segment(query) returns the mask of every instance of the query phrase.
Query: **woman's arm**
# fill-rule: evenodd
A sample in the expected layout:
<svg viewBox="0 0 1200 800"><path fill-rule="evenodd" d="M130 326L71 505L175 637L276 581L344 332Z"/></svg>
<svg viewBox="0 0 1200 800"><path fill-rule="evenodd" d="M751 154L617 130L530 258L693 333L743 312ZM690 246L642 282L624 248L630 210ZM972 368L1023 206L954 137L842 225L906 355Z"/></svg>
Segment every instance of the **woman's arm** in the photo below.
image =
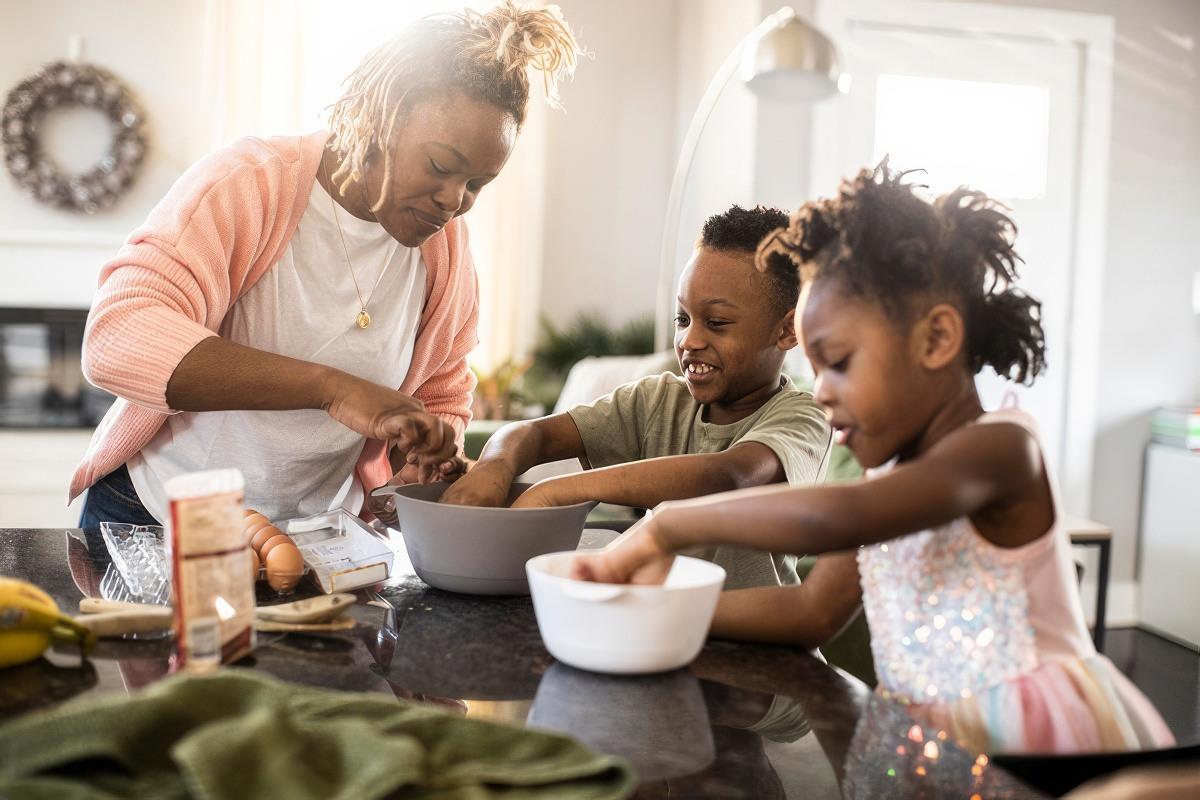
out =
<svg viewBox="0 0 1200 800"><path fill-rule="evenodd" d="M182 359L168 383L166 397L172 408L183 411L323 409L335 419L368 439L395 440L428 455L429 461L449 459L456 450L452 435L437 418L423 412L422 403L407 395L335 369L243 346L219 337L211 337L202 341Z"/></svg>
<svg viewBox="0 0 1200 800"><path fill-rule="evenodd" d="M760 587L722 592L710 631L710 637L736 640L794 645L811 649L824 645L838 634L853 618L861 604L861 592L855 552L822 555L816 562L808 576L798 585Z"/></svg>
<svg viewBox="0 0 1200 800"><path fill-rule="evenodd" d="M590 500L642 508L652 508L665 501L696 497L783 481L786 477L778 456L767 446L758 442L747 442L718 453L659 457L548 479L538 484L523 495L515 506L524 507L567 505Z"/></svg>

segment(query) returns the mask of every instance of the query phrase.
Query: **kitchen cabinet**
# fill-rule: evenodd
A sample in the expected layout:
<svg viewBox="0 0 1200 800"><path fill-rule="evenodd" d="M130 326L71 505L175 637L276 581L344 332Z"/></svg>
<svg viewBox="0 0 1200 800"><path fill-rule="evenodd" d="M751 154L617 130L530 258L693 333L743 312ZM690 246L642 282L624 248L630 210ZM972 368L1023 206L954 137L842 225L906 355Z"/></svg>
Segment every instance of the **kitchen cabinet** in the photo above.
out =
<svg viewBox="0 0 1200 800"><path fill-rule="evenodd" d="M58 430L0 430L0 516L0 527L74 527L78 521L82 498L67 506L67 494L70 479L90 440L91 431L78 429Z"/></svg>

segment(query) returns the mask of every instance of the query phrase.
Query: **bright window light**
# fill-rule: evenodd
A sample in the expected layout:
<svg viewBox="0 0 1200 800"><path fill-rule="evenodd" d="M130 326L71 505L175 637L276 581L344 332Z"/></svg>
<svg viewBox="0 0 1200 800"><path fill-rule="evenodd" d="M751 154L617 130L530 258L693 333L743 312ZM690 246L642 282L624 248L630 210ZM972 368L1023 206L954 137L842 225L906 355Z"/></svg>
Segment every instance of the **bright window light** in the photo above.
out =
<svg viewBox="0 0 1200 800"><path fill-rule="evenodd" d="M315 122L326 117L327 108L342 94L342 82L369 52L398 33L409 23L428 14L462 10L467 7L482 12L496 4L494 0L362 0L303 0L296 6L304 24L301 31L303 60L301 64L284 64L282 68L300 71L303 77L298 90L305 120Z"/></svg>
<svg viewBox="0 0 1200 800"><path fill-rule="evenodd" d="M966 185L1003 199L1031 199L1041 196L1046 188L1049 100L1047 89L1036 86L942 79L906 75L884 74L877 78L874 154L876 163L887 154L894 169L925 169L923 180L936 195Z"/></svg>

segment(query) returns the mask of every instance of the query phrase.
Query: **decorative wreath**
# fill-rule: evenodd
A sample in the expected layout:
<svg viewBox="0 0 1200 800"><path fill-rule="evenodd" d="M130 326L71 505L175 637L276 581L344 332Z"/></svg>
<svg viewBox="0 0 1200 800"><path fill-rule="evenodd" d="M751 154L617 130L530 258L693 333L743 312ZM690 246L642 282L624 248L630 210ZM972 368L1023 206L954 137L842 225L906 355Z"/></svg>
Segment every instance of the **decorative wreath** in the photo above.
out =
<svg viewBox="0 0 1200 800"><path fill-rule="evenodd" d="M12 177L38 200L54 207L91 214L114 203L130 186L147 151L143 113L128 91L112 73L99 67L79 63L55 62L42 67L30 77L20 82L7 96L0 123L6 166ZM62 174L42 151L38 137L39 127L47 112L58 106L81 105L101 110L112 122L113 138L109 152L95 165L80 175Z"/></svg>

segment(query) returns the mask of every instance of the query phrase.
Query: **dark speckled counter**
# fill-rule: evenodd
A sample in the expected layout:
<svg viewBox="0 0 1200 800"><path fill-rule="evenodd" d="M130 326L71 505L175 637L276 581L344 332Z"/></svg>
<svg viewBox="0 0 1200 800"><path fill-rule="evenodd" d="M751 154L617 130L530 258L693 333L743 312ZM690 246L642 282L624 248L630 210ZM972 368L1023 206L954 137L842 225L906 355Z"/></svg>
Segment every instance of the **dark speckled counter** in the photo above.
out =
<svg viewBox="0 0 1200 800"><path fill-rule="evenodd" d="M238 666L263 671L284 680L331 688L391 694L402 699L438 705L454 713L567 732L595 749L627 757L643 780L639 798L972 797L1039 797L978 754L966 752L918 725L904 711L808 653L794 649L711 642L688 669L660 675L616 678L579 671L554 661L542 644L529 598L492 598L450 594L426 586L400 563L395 578L376 592L363 592L351 612L359 624L355 629L332 635L260 634L258 650ZM50 652L44 660L0 672L0 721L81 696L132 691L168 674L169 638L103 641L83 664L70 649ZM100 538L75 530L0 529L0 574L34 581L50 593L64 609L75 610L82 596L101 596L100 586L111 564Z"/></svg>

